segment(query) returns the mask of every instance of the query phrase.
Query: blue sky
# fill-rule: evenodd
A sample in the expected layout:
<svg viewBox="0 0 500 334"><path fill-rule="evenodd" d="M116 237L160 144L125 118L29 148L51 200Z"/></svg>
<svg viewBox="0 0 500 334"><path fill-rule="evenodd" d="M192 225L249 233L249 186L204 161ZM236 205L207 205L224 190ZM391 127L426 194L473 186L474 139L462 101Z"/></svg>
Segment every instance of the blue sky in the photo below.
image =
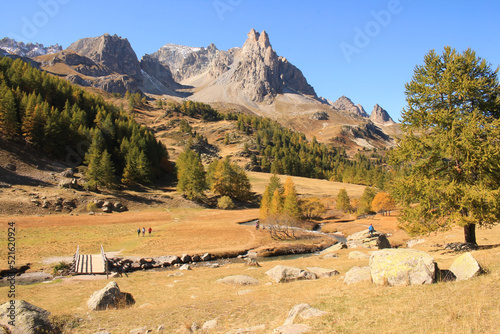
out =
<svg viewBox="0 0 500 334"><path fill-rule="evenodd" d="M3 1L0 38L6 36L27 42L37 42L47 45L58 43L65 47L80 38L98 36L105 33L116 34L129 40L139 59L146 53L152 53L165 44L172 43L193 46L206 46L213 42L220 50L243 45L249 30L254 27L257 31L266 30L275 51L300 69L319 96L334 100L343 95L360 104L370 113L376 102L386 109L396 121L405 105L404 84L412 79L414 66L422 63L424 55L433 48L440 53L447 44L461 51L470 47L495 68L500 64L500 19L500 1L449 1L385 0L359 1L313 0L309 1L289 0L185 0L115 1L39 0L34 1Z"/></svg>

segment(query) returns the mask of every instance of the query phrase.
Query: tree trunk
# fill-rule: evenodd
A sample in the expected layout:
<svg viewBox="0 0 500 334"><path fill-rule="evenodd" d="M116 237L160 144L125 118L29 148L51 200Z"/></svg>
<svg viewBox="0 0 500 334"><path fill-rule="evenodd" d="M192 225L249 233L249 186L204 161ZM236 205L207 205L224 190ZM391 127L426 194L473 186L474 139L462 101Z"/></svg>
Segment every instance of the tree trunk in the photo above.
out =
<svg viewBox="0 0 500 334"><path fill-rule="evenodd" d="M464 231L465 241L466 243L470 243L476 245L477 245L476 238L475 227L476 229L476 224L469 224L465 226L464 227Z"/></svg>

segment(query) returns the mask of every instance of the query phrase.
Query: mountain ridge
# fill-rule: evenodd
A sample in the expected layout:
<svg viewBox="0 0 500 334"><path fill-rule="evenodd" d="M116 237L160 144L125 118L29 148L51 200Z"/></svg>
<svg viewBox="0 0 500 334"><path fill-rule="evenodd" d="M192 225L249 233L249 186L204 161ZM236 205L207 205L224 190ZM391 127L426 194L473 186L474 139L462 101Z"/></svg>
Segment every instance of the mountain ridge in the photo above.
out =
<svg viewBox="0 0 500 334"><path fill-rule="evenodd" d="M148 94L155 98L169 97L180 101L187 98L198 102L238 105L252 113L274 119L287 126L325 141L340 134L343 126L355 126L371 121L381 126L395 124L383 108L375 108L369 116L361 105L355 105L349 98L342 96L334 102L318 97L315 91L299 69L273 49L267 31L258 32L251 28L242 47L235 47L226 51L218 49L213 43L205 47L193 47L168 43L152 54L146 54L139 60L128 39L106 33L97 37L83 38L72 43L67 49L38 56L33 58L40 63L43 70L61 76L80 85L100 88L111 93L140 92Z"/></svg>

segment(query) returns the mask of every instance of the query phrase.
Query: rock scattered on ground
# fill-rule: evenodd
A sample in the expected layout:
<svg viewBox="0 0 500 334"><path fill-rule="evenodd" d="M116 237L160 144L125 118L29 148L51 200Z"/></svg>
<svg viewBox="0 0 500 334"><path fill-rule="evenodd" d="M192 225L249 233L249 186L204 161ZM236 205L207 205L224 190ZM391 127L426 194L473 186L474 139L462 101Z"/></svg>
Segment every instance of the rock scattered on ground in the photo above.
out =
<svg viewBox="0 0 500 334"><path fill-rule="evenodd" d="M307 270L313 273L319 278L325 278L334 276L339 275L339 272L336 270L332 269L328 269L317 267L307 267Z"/></svg>
<svg viewBox="0 0 500 334"><path fill-rule="evenodd" d="M0 324L10 331L10 334L28 334L51 333L55 331L55 329L52 323L48 319L50 312L27 302L23 300L13 300L0 305Z"/></svg>
<svg viewBox="0 0 500 334"><path fill-rule="evenodd" d="M368 229L353 234L347 237L347 244L348 248L356 248L358 247L374 249L380 249L391 248L391 245L385 234L378 232L369 233Z"/></svg>
<svg viewBox="0 0 500 334"><path fill-rule="evenodd" d="M273 268L267 271L266 273L274 282L279 283L287 282L297 280L312 280L317 279L317 275L309 271L298 268L291 267L287 266L278 265Z"/></svg>
<svg viewBox="0 0 500 334"><path fill-rule="evenodd" d="M424 252L412 249L384 249L382 250L373 252L370 258L370 267L373 283L381 285L387 284L393 286L432 284L435 280L436 274L436 264L433 257Z"/></svg>
<svg viewBox="0 0 500 334"><path fill-rule="evenodd" d="M350 284L369 281L371 283L372 279L370 267L356 267L358 266L351 268L345 275L344 279L344 283L349 285Z"/></svg>
<svg viewBox="0 0 500 334"><path fill-rule="evenodd" d="M455 259L449 269L455 276L457 280L467 280L474 277L478 275L483 271L480 265L470 252L468 252Z"/></svg>
<svg viewBox="0 0 500 334"><path fill-rule="evenodd" d="M105 310L109 308L123 308L136 303L132 295L128 293L121 292L116 282L111 281L102 289L98 291L94 292L87 302L88 308L92 311Z"/></svg>

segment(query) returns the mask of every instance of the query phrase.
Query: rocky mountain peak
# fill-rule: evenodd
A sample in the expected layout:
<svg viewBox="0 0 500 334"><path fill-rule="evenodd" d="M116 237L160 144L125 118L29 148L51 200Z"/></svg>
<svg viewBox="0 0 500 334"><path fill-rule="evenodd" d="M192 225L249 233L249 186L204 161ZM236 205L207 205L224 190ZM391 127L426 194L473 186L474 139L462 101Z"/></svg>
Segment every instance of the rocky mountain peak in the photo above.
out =
<svg viewBox="0 0 500 334"><path fill-rule="evenodd" d="M114 71L120 74L125 74L130 76L137 80L142 80L142 75L140 65L136 55L129 42L126 38L122 38L116 35L111 35L108 33L98 37L83 38L75 42L68 47L68 50L72 50L83 56L90 58L97 63L101 64Z"/></svg>
<svg viewBox="0 0 500 334"><path fill-rule="evenodd" d="M18 42L13 39L6 37L0 40L0 49L2 49L8 53L16 55L23 57L28 57L33 58L39 56L49 54L53 54L62 51L62 47L58 44L53 45L46 47L42 44L36 43L35 44L31 43Z"/></svg>
<svg viewBox="0 0 500 334"><path fill-rule="evenodd" d="M355 115L363 117L369 117L362 106L360 104L356 105L347 97L346 96L342 96L336 100L332 105L335 108L346 113Z"/></svg>
<svg viewBox="0 0 500 334"><path fill-rule="evenodd" d="M374 123L376 124L389 125L395 124L395 123L386 110L381 107L377 104L374 107L372 112L370 116L370 120Z"/></svg>

